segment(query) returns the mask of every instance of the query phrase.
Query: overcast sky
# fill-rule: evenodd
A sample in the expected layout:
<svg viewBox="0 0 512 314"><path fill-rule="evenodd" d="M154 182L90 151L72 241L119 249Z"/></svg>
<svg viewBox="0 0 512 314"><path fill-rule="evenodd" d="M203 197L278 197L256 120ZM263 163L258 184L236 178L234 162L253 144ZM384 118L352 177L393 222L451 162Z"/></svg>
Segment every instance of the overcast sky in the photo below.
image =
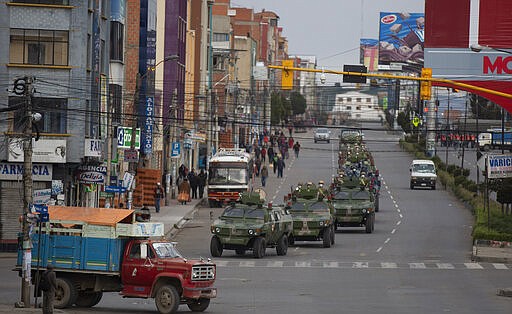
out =
<svg viewBox="0 0 512 314"><path fill-rule="evenodd" d="M274 12L280 17L279 25L283 27L283 35L288 38L289 48L289 54L296 55L316 55L319 68L323 67L333 70L342 70L344 64L359 64L359 38L371 38L378 39L380 12L399 12L424 13L424 0L231 0L231 6L251 8L258 12L263 9Z"/></svg>

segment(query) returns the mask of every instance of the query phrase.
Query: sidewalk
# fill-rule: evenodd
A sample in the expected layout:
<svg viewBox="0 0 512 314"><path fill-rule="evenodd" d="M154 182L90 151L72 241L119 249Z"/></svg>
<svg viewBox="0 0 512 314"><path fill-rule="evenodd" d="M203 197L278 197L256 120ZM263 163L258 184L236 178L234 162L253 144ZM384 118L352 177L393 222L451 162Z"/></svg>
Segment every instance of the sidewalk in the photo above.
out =
<svg viewBox="0 0 512 314"><path fill-rule="evenodd" d="M508 264L512 264L512 242L498 241L480 240L476 240L473 247L472 260L476 262L503 263Z"/></svg>
<svg viewBox="0 0 512 314"><path fill-rule="evenodd" d="M165 227L165 237L169 239L172 238L181 227L189 220L193 219L194 215L198 208L203 202L207 202L206 198L201 199L193 199L185 205L182 205L175 199L170 200L169 206L161 206L160 212L156 214L154 207L150 207L151 209L151 221L156 222L160 222L164 223Z"/></svg>

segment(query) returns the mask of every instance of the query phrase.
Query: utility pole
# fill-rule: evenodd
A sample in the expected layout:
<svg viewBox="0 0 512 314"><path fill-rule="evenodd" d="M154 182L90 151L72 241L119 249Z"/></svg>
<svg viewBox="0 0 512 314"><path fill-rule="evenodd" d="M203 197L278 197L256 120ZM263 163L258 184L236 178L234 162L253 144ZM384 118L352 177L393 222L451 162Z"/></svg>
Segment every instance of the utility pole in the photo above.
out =
<svg viewBox="0 0 512 314"><path fill-rule="evenodd" d="M23 144L24 154L24 169L23 174L24 196L24 209L22 221L23 233L23 241L22 245L23 251L21 294L22 307L30 307L30 296L31 274L31 251L32 245L30 237L30 225L27 219L33 199L32 161L33 148L32 145L32 124L33 120L32 113L32 77L25 77L25 112L26 123L25 124Z"/></svg>

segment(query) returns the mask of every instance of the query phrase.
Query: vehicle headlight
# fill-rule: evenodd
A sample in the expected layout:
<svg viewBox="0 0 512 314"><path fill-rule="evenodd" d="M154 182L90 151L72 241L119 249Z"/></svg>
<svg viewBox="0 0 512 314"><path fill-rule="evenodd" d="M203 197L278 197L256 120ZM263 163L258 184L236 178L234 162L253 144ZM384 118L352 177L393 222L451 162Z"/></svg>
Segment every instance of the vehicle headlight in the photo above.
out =
<svg viewBox="0 0 512 314"><path fill-rule="evenodd" d="M215 227L215 232L218 233L220 233L220 229L218 226L216 229Z"/></svg>
<svg viewBox="0 0 512 314"><path fill-rule="evenodd" d="M362 209L362 213L365 214L367 213L367 210L366 209Z"/></svg>
<svg viewBox="0 0 512 314"><path fill-rule="evenodd" d="M255 232L253 231L255 230L249 229L248 232L249 235L254 235Z"/></svg>
<svg viewBox="0 0 512 314"><path fill-rule="evenodd" d="M321 226L325 225L324 224L324 221L320 221L319 224Z"/></svg>
<svg viewBox="0 0 512 314"><path fill-rule="evenodd" d="M416 177L411 177L412 180L416 180L418 178Z"/></svg>

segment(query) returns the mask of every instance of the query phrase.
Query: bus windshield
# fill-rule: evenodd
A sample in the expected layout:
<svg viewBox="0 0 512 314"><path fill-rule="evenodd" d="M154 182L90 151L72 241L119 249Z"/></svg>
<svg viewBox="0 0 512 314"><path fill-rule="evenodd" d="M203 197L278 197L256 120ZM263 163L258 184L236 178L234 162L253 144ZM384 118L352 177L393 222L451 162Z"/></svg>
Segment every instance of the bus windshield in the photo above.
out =
<svg viewBox="0 0 512 314"><path fill-rule="evenodd" d="M239 168L210 168L209 178L208 180L208 184L213 184L217 185L222 184L247 184L248 182L247 170Z"/></svg>

